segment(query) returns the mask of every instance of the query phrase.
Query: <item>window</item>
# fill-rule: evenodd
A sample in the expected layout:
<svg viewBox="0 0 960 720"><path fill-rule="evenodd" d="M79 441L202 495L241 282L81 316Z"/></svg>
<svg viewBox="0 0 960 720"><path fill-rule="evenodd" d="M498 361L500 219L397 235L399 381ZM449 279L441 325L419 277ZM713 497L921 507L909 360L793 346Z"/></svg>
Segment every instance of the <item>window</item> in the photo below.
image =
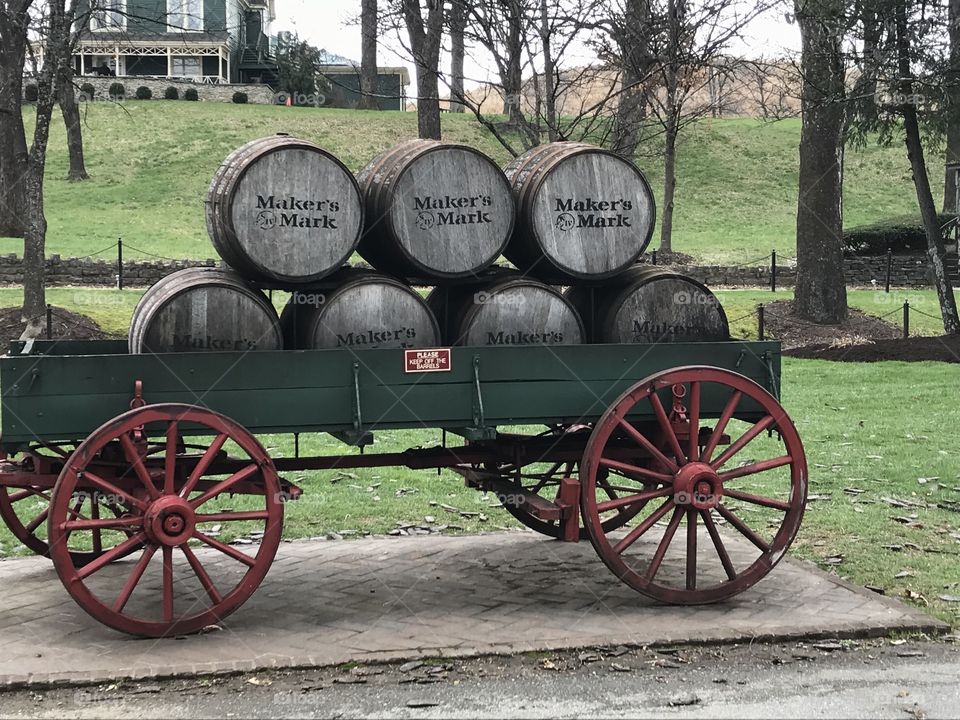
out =
<svg viewBox="0 0 960 720"><path fill-rule="evenodd" d="M175 77L185 77L198 78L202 76L202 60L200 57L176 56L171 58L171 74Z"/></svg>
<svg viewBox="0 0 960 720"><path fill-rule="evenodd" d="M123 30L126 26L126 0L92 0L91 5L90 28L95 32Z"/></svg>
<svg viewBox="0 0 960 720"><path fill-rule="evenodd" d="M202 32L204 28L203 11L203 0L167 0L168 19L167 24L170 32Z"/></svg>

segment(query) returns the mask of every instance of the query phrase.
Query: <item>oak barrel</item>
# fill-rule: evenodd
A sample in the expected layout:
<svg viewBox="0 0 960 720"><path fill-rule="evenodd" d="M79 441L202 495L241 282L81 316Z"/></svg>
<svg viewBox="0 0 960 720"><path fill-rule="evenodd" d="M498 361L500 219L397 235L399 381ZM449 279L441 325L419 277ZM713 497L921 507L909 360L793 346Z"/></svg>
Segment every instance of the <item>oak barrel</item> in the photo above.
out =
<svg viewBox="0 0 960 720"><path fill-rule="evenodd" d="M282 348L282 336L277 312L261 291L252 288L235 272L218 268L188 268L168 275L146 291L134 311L129 336L129 349L132 354L178 352L278 350Z"/></svg>
<svg viewBox="0 0 960 720"><path fill-rule="evenodd" d="M439 319L445 344L471 346L581 344L584 340L584 327L577 312L558 290L541 282L511 273L497 276L493 279L454 286L436 288L426 300Z"/></svg>
<svg viewBox="0 0 960 720"><path fill-rule="evenodd" d="M469 277L493 264L501 255L511 235L515 220L515 202L509 185L501 169L483 153L466 146L429 140L414 140L399 145L377 157L358 174L368 219L368 227L359 245L359 253L378 270L400 277L446 279Z"/></svg>
<svg viewBox="0 0 960 720"><path fill-rule="evenodd" d="M227 264L250 279L287 286L316 281L339 269L355 251L363 228L363 208L358 185L352 174L337 158L311 142L280 135L251 141L228 156L212 179L206 202L206 217L209 234L217 251Z"/></svg>
<svg viewBox="0 0 960 720"><path fill-rule="evenodd" d="M643 174L635 165L608 151L581 143L559 142L537 147L516 159L505 171L517 199L518 222L504 255L523 272L548 281L571 282L613 277L633 265L649 243L654 229L656 212L653 194Z"/></svg>
<svg viewBox="0 0 960 720"><path fill-rule="evenodd" d="M651 267L637 267L599 287L576 286L569 289L565 296L578 309L586 327L588 341L594 343L641 343L721 341L730 339L727 317L718 299L705 285L691 278L669 270Z"/></svg>
<svg viewBox="0 0 960 720"><path fill-rule="evenodd" d="M368 349L383 348L415 348L436 346L440 341L438 324L432 312L418 292L395 279L379 274L358 270L345 270L330 278L330 286L307 292L293 292L281 315L285 346L289 349L315 349L345 347Z"/></svg>

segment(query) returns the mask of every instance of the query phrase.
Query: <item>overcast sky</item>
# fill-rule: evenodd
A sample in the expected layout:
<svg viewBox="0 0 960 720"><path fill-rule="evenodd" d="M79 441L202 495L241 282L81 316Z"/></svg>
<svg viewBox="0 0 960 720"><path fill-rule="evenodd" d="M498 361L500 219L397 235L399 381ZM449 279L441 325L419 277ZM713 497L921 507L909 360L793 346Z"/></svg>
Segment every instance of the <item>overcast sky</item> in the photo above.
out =
<svg viewBox="0 0 960 720"><path fill-rule="evenodd" d="M349 24L351 19L359 14L360 0L275 0L278 18L272 31L292 30L316 46L356 61L360 59L361 40L359 26ZM755 21L750 27L743 46L733 48L735 53L755 57L760 56L771 57L799 50L799 28L781 11L768 13ZM379 61L383 65L407 64L397 54L400 48L395 38L382 38ZM478 81L487 80L492 70L482 61L468 62L466 75ZM590 59L583 50L580 57L571 59L575 62Z"/></svg>

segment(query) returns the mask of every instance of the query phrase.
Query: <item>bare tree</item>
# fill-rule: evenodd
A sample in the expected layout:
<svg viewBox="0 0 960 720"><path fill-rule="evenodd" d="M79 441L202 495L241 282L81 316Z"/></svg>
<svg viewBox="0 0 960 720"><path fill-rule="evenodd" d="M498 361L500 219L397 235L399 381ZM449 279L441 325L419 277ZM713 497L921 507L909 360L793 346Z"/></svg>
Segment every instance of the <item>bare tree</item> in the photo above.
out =
<svg viewBox="0 0 960 720"><path fill-rule="evenodd" d="M803 75L799 189L797 220L797 275L794 310L800 317L819 323L838 323L847 317L846 285L843 274L842 231L844 137L846 128L845 61L843 50L846 27L846 0L795 0L795 15L802 34L802 51L801 66Z"/></svg>
<svg viewBox="0 0 960 720"><path fill-rule="evenodd" d="M378 0L362 0L361 11L361 24L362 46L360 79L361 87L360 109L378 110L379 78L377 62L378 36Z"/></svg>
<svg viewBox="0 0 960 720"><path fill-rule="evenodd" d="M23 80L27 48L27 31L30 21L30 11L33 0L0 0L0 236L13 237L23 237L26 227L24 208L26 204L25 194L24 171L27 165L28 152L22 112Z"/></svg>
<svg viewBox="0 0 960 720"><path fill-rule="evenodd" d="M945 108L947 112L946 153L946 165L960 164L960 0L948 0L949 65L947 70L948 78ZM943 208L944 212L960 213L960 208L956 208L956 193L957 189L956 176L948 167L945 177L944 185Z"/></svg>

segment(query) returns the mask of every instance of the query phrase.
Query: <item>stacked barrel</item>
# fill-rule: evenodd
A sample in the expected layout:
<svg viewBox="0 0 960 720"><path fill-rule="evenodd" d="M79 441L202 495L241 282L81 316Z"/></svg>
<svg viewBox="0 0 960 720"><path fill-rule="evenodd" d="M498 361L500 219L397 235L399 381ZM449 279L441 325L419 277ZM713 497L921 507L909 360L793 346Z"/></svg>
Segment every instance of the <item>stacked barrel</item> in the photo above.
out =
<svg viewBox="0 0 960 720"><path fill-rule="evenodd" d="M282 135L249 142L228 156L212 179L205 204L208 233L225 267L178 271L148 290L135 311L130 336L131 352L294 350L333 348L413 348L443 345L539 345L727 340L727 320L718 301L704 285L671 271L637 265L655 226L655 202L643 174L631 163L602 149L579 143L554 143L534 148L503 170L478 150L458 144L419 140L402 143L375 158L354 177L341 161L314 143ZM292 293L280 316L265 293L268 288ZM357 253L371 268L349 266ZM504 256L514 267L496 265Z"/></svg>

